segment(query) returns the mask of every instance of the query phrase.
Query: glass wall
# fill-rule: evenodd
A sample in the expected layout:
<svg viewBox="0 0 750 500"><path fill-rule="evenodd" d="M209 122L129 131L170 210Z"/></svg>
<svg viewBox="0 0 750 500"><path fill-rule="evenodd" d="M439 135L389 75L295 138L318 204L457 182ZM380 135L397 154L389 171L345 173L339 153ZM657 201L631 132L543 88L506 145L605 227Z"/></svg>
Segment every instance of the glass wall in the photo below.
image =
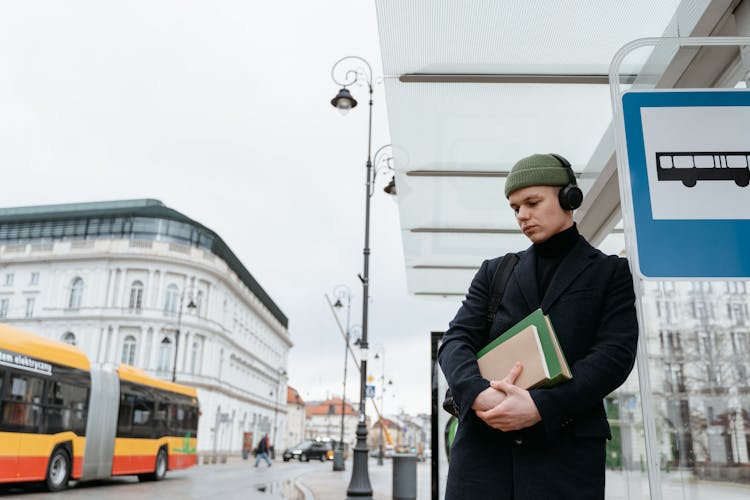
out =
<svg viewBox="0 0 750 500"><path fill-rule="evenodd" d="M212 235L197 227L187 223L164 219L144 217L91 217L63 220L0 223L0 243L21 243L43 240L80 239L125 238L166 241L204 248L211 251L214 239Z"/></svg>
<svg viewBox="0 0 750 500"><path fill-rule="evenodd" d="M750 499L750 349L749 283L742 281L649 281L642 282L642 338L648 353L648 373L650 386L645 403L654 414L655 434L652 442L658 456L659 470L658 484L664 499ZM630 379L607 399L607 410L614 437L608 444L607 499L632 499L649 498L647 455L641 394L637 368Z"/></svg>

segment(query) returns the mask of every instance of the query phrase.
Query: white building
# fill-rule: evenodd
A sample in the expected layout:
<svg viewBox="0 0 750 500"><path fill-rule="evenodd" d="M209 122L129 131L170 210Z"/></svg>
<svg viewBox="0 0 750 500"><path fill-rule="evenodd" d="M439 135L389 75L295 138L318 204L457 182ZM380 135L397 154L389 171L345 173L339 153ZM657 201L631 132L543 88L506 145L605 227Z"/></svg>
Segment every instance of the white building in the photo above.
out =
<svg viewBox="0 0 750 500"><path fill-rule="evenodd" d="M305 431L307 439L330 438L338 441L341 437L342 421L343 412L343 441L353 447L356 442L356 431L358 423L359 414L350 403L346 402L342 405L342 398L333 397L323 401L308 402L306 406L306 422ZM367 422L369 426L369 416Z"/></svg>
<svg viewBox="0 0 750 500"><path fill-rule="evenodd" d="M211 230L155 200L118 201L0 209L0 320L27 330L80 346L94 363L125 363L144 369L148 374L198 388L202 415L199 422L198 452L240 452L244 432L286 436L286 365L291 342L287 327L287 318L218 235Z"/></svg>

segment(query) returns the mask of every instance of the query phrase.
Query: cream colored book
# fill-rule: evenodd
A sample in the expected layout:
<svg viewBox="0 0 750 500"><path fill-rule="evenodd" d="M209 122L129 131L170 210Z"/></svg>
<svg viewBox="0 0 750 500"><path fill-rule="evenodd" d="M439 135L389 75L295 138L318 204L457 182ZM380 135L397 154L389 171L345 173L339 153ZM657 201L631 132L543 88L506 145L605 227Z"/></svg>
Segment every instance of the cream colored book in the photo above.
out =
<svg viewBox="0 0 750 500"><path fill-rule="evenodd" d="M537 309L489 344L477 354L479 369L483 377L489 380L498 380L505 377L517 361L522 363L523 369L519 377L516 381L516 385L525 389L554 385L572 378L572 374L568 366L548 316L544 315L541 310Z"/></svg>

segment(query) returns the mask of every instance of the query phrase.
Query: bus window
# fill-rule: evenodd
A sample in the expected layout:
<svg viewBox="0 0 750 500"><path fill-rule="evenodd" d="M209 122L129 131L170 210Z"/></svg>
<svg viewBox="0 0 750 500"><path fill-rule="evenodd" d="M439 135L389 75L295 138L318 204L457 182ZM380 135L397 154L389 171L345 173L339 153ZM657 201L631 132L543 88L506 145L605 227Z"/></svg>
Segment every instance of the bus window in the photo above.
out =
<svg viewBox="0 0 750 500"><path fill-rule="evenodd" d="M153 426L154 420L154 409L155 403L154 401L142 396L136 396L133 407L132 432L132 437L143 438L152 438L154 430Z"/></svg>
<svg viewBox="0 0 750 500"><path fill-rule="evenodd" d="M749 168L750 164L748 161L748 155L735 155L727 154L726 157L727 168Z"/></svg>
<svg viewBox="0 0 750 500"><path fill-rule="evenodd" d="M175 419L170 424L170 434L172 435L181 436L185 434L188 420L187 408L185 405L177 404L172 404L172 413Z"/></svg>
<svg viewBox="0 0 750 500"><path fill-rule="evenodd" d="M2 421L3 425L23 428L24 431L36 432L40 423L42 397L44 384L43 379L23 374L10 372L9 385L6 398L3 405Z"/></svg>
<svg viewBox="0 0 750 500"><path fill-rule="evenodd" d="M0 430L4 423L3 415L4 413L4 395L3 391L6 369L0 366Z"/></svg>
<svg viewBox="0 0 750 500"><path fill-rule="evenodd" d="M156 438L164 435L167 428L167 417L168 405L164 402L158 402L156 405L156 410L155 410L153 419L154 423L153 425L155 432Z"/></svg>
<svg viewBox="0 0 750 500"><path fill-rule="evenodd" d="M186 432L191 432L193 436L196 436L197 434L199 415L199 408L190 406L192 407L188 407L187 418L184 428Z"/></svg>
<svg viewBox="0 0 750 500"><path fill-rule="evenodd" d="M717 162L720 162L719 158L713 155L709 156L705 155L696 155L694 158L694 166L697 168L715 168L715 166L720 164Z"/></svg>
<svg viewBox="0 0 750 500"><path fill-rule="evenodd" d="M131 425L135 395L127 393L121 393L118 417L118 421L117 436L129 436L131 432Z"/></svg>
<svg viewBox="0 0 750 500"><path fill-rule="evenodd" d="M674 167L673 166L673 157L669 156L658 156L657 158L659 162L659 167L663 169L670 168Z"/></svg>
<svg viewBox="0 0 750 500"><path fill-rule="evenodd" d="M693 159L693 155L681 155L673 157L673 163L674 167L679 168L690 168L694 167Z"/></svg>
<svg viewBox="0 0 750 500"><path fill-rule="evenodd" d="M85 435L86 409L88 392L87 388L57 381L50 381L47 394L47 405L45 409L45 424L47 433L56 433L71 430L79 435Z"/></svg>

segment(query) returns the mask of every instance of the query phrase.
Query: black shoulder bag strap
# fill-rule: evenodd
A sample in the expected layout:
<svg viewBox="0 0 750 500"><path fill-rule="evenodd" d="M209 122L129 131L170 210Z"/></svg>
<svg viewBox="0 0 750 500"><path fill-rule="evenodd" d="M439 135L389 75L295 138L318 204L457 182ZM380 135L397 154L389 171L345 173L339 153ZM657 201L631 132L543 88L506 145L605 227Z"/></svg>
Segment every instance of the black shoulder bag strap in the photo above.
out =
<svg viewBox="0 0 750 500"><path fill-rule="evenodd" d="M486 315L487 323L487 328L490 328L500 306L507 283L519 258L516 253L507 253L501 260L492 279L490 287L491 293ZM458 419L460 411L457 403L453 398L450 389L447 389L443 403L443 408L449 413Z"/></svg>
<svg viewBox="0 0 750 500"><path fill-rule="evenodd" d="M491 283L491 294L486 316L489 326L494 320L501 303L504 292L508 281L519 258L516 253L508 253L503 257L496 270Z"/></svg>

